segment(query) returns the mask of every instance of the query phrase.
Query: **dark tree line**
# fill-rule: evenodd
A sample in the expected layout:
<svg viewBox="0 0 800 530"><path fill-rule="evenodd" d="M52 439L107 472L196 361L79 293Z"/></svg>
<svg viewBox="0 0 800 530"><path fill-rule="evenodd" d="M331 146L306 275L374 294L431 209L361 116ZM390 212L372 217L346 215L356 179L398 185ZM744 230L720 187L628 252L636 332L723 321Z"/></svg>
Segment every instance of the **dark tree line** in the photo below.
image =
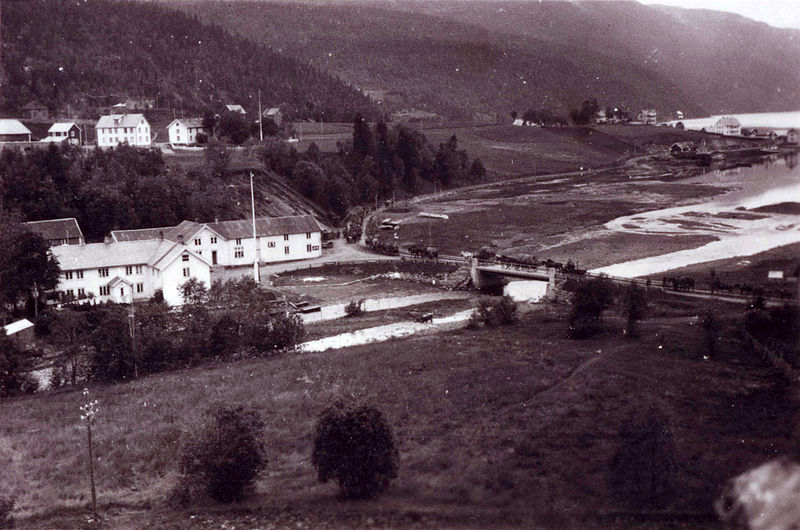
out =
<svg viewBox="0 0 800 530"><path fill-rule="evenodd" d="M97 1L92 3L35 1L3 3L2 29L3 39L2 68L6 77L0 97L0 107L13 112L35 99L52 109L64 109L69 102L74 112L76 106L99 107L117 103L127 95L155 97L159 107L170 107L201 112L214 103L238 103L250 110L256 110L257 89L261 89L263 99L273 105L280 104L288 117L332 121L348 121L358 112L377 117L377 110L368 98L332 75L317 70L213 25L203 25L196 18L153 3Z"/></svg>
<svg viewBox="0 0 800 530"><path fill-rule="evenodd" d="M323 154L313 142L304 154L278 140L268 140L260 147L259 156L264 168L285 176L300 193L339 216L343 216L351 206L390 198L397 195L413 195L431 187L444 188L466 180L481 180L487 172L479 159L470 160L466 151L459 148L456 136L436 147L429 143L422 133L401 125L389 126L381 121L372 127L360 115L355 117L352 138L339 144L338 154Z"/></svg>
<svg viewBox="0 0 800 530"><path fill-rule="evenodd" d="M121 146L112 150L83 151L73 147L52 145L47 148L28 151L4 150L0 153L0 200L5 208L19 209L26 220L34 220L76 217L86 238L90 240L99 240L111 230L174 225L185 219L208 219L234 217L224 184L209 173L185 172L178 168L167 168L160 151Z"/></svg>

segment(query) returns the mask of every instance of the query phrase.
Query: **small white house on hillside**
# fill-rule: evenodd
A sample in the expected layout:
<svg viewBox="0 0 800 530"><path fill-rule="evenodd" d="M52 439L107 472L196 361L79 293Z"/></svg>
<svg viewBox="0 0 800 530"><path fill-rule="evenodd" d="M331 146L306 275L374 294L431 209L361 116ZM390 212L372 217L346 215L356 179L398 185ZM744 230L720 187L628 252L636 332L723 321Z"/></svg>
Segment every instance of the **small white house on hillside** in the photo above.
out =
<svg viewBox="0 0 800 530"><path fill-rule="evenodd" d="M160 289L167 303L174 306L183 304L180 286L191 278L195 278L209 287L211 283L210 277L211 263L184 244L166 240L150 240L123 242L114 242L108 237L106 242L89 244L52 247L52 252L58 261L61 271L57 290L65 301L74 300L94 300L101 302L127 303L152 297Z"/></svg>
<svg viewBox="0 0 800 530"><path fill-rule="evenodd" d="M40 141L45 142L63 142L65 141L73 145L82 145L82 132L78 125L73 122L56 122L48 129L48 136Z"/></svg>
<svg viewBox="0 0 800 530"><path fill-rule="evenodd" d="M113 147L118 145L127 144L131 146L148 147L151 145L151 132L150 125L143 114L112 114L100 117L95 127L97 135L97 145L100 147Z"/></svg>
<svg viewBox="0 0 800 530"><path fill-rule="evenodd" d="M234 112L238 113L242 115L246 115L246 111L245 110L241 105L237 104L228 104L227 103L226 108L229 112Z"/></svg>
<svg viewBox="0 0 800 530"><path fill-rule="evenodd" d="M167 127L169 143L176 145L190 145L197 143L197 134L202 133L207 134L202 123L202 118L181 118L173 120Z"/></svg>

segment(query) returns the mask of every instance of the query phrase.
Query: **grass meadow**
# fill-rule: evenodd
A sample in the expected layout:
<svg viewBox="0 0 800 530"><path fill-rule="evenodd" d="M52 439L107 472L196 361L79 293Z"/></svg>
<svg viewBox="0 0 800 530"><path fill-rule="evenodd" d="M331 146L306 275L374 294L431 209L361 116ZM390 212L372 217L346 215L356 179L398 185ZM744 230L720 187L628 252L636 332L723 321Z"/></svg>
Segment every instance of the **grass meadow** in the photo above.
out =
<svg viewBox="0 0 800 530"><path fill-rule="evenodd" d="M235 361L151 376L131 383L89 388L101 407L94 433L99 506L109 528L142 527L187 528L199 525L198 513L213 527L230 520L252 527L276 520L302 521L316 527L364 526L369 519L389 527L516 527L534 524L555 528L606 526L598 516L620 510L605 485L608 467L618 444L617 429L630 416L657 406L670 421L675 439L679 492L665 513L696 514L714 528L711 503L726 479L766 460L794 450L791 434L795 410L778 375L744 350L735 338L725 340L716 359L705 361L698 315L709 309L728 315L740 310L734 306L709 306L704 302L665 298L655 301L638 339L632 340L620 333L625 322L613 313L606 318L607 333L583 342L566 339L566 305L544 305L525 313L516 327L450 331L317 354L286 354L271 358ZM4 473L0 494L17 497L19 526L28 528L76 527L85 518L89 493L84 429L79 420L80 388L5 400L0 411L0 459ZM196 506L178 507L167 502L177 478L182 436L198 421L201 412L215 401L256 406L267 426L268 464L250 501L233 507ZM318 484L310 460L314 422L319 411L339 395L362 394L382 409L395 432L401 457L399 477L379 499L343 504L337 501L335 484Z"/></svg>

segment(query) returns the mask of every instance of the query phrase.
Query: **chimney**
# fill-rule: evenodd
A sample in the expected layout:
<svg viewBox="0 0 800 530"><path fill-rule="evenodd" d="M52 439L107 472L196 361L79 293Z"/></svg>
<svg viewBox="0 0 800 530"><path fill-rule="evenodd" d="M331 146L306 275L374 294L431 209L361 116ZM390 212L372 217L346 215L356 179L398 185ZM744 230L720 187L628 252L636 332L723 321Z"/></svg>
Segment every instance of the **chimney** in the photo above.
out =
<svg viewBox="0 0 800 530"><path fill-rule="evenodd" d="M104 244L108 245L112 243L113 241L112 237L110 235L106 235L104 238Z"/></svg>
<svg viewBox="0 0 800 530"><path fill-rule="evenodd" d="M179 244L185 244L184 239L184 238L183 234L178 234L177 236L177 240Z"/></svg>
<svg viewBox="0 0 800 530"><path fill-rule="evenodd" d="M164 238L164 232L163 230L159 230L158 234L158 238L161 242Z"/></svg>

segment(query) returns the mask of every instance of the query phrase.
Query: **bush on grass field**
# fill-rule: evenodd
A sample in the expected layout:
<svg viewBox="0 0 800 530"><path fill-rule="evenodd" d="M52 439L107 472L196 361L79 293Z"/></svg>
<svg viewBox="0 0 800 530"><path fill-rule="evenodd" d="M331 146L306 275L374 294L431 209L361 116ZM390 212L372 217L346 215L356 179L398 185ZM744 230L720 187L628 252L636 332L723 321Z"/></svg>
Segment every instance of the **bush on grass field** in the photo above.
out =
<svg viewBox="0 0 800 530"><path fill-rule="evenodd" d="M186 496L184 500L188 500L197 488L203 488L210 497L218 502L225 503L241 500L259 473L267 464L263 439L264 424L256 410L240 406L218 406L206 411L203 422L198 430L194 432L184 446L181 462L181 472L183 476L183 486Z"/></svg>
<svg viewBox="0 0 800 530"><path fill-rule="evenodd" d="M513 325L518 321L517 306L515 302L508 296L504 296L496 300L484 299L479 302L479 305L472 314L468 323L468 327L472 329L476 328L481 323L492 328L501 325Z"/></svg>
<svg viewBox="0 0 800 530"><path fill-rule="evenodd" d="M374 407L355 401L338 401L322 411L317 424L312 457L312 462L318 473L318 480L323 483L331 479L337 480L342 497L349 499L371 497L385 490L391 480L397 477L399 458L391 429L381 412Z"/></svg>

